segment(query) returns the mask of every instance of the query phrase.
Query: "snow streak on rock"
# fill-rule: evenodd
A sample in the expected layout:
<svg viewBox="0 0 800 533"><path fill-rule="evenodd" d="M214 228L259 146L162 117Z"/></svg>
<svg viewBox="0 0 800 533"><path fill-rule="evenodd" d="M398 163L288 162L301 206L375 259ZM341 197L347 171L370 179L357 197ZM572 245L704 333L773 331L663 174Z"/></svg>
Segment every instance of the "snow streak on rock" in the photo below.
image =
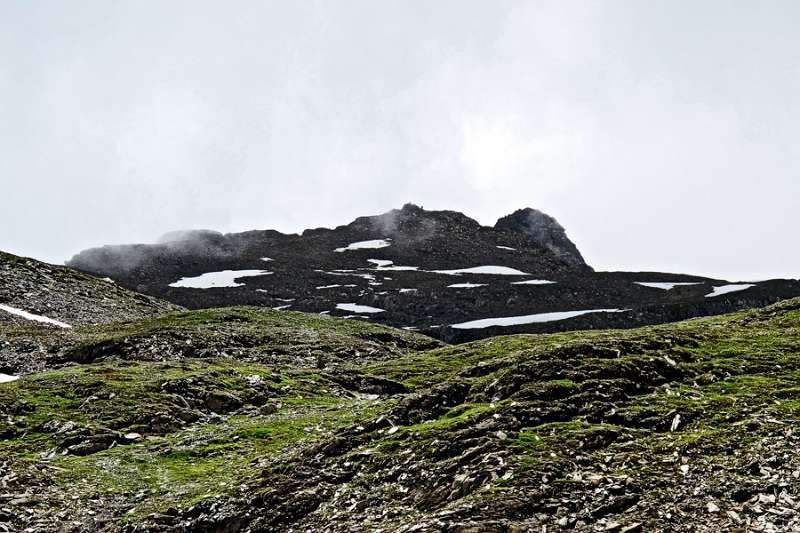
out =
<svg viewBox="0 0 800 533"><path fill-rule="evenodd" d="M353 250L364 249L377 249L387 247L391 245L388 239L380 239L378 240L372 240L355 242L348 245L344 247L337 248L333 251L338 252L344 252Z"/></svg>
<svg viewBox="0 0 800 533"><path fill-rule="evenodd" d="M479 274L524 276L529 274L513 268L503 266L491 265L486 265L484 266L480 266L460 269L446 270L436 270L430 271L434 273L451 275L468 274Z"/></svg>
<svg viewBox="0 0 800 533"><path fill-rule="evenodd" d="M238 283L234 280L241 278L273 274L269 271L259 270L225 270L223 271L206 273L195 277L184 277L173 283L169 284L170 287L207 289L209 288L234 287L244 286L244 283Z"/></svg>
<svg viewBox="0 0 800 533"><path fill-rule="evenodd" d="M589 310L558 312L542 313L529 315L493 318L475 320L451 325L453 329L473 329L484 328L494 326L509 326L536 323L542 323L563 320L591 313L613 313L627 311L622 309L596 309Z"/></svg>
<svg viewBox="0 0 800 533"><path fill-rule="evenodd" d="M633 282L636 284L647 287L660 289L665 290L670 290L677 286L690 286L695 285L702 284L702 282Z"/></svg>
<svg viewBox="0 0 800 533"><path fill-rule="evenodd" d="M755 284L727 284L729 285L718 286L714 286L712 292L706 295L707 298L715 297L726 294L745 290L755 286Z"/></svg>
<svg viewBox="0 0 800 533"><path fill-rule="evenodd" d="M361 305L353 303L341 303L336 305L337 309L351 312L356 313L380 313L386 311L382 309L369 306Z"/></svg>
<svg viewBox="0 0 800 533"><path fill-rule="evenodd" d="M43 316L30 313L4 304L0 304L0 310L1 310L28 320L54 325L63 328L71 328L71 325Z"/></svg>

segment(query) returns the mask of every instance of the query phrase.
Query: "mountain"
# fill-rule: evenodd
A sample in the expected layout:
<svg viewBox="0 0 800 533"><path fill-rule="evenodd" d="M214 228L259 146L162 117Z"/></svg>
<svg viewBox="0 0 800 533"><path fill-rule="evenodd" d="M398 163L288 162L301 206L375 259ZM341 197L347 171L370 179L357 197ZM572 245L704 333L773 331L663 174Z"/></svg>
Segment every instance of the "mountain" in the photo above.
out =
<svg viewBox="0 0 800 533"><path fill-rule="evenodd" d="M41 303L33 310L75 324L71 329L29 318L0 322L0 366L20 379L0 374L0 531L51 532L343 532L692 531L796 531L800 520L800 435L794 429L800 413L800 297L759 309L635 329L501 336L453 346L413 332L360 321L260 307L179 310L142 296L143 307L130 304L140 299L108 282L30 260L3 256L6 271L15 272L13 285L4 280L4 297L22 310L33 308L18 290L29 290ZM116 309L123 320L107 322L102 314ZM220 241L220 235L202 234L208 242Z"/></svg>
<svg viewBox="0 0 800 533"><path fill-rule="evenodd" d="M119 285L193 309L234 305L249 305L327 314L412 329L452 343L511 333L538 333L580 329L639 326L727 312L767 304L800 295L798 280L772 280L755 283L737 282L687 275L650 272L594 272L557 220L535 209L522 209L500 219L492 228L455 211L429 211L410 204L382 215L359 218L349 224L332 229L318 228L289 236L272 230L225 234L208 230L173 232L155 244L105 246L80 252L67 265L101 277L112 277Z"/></svg>

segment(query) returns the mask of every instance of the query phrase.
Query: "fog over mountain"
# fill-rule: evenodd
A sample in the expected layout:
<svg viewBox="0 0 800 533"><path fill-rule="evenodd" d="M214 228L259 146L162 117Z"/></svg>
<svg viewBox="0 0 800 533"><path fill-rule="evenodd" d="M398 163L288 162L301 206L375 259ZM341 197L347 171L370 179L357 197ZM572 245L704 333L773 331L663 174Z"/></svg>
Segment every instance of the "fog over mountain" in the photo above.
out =
<svg viewBox="0 0 800 533"><path fill-rule="evenodd" d="M659 270L744 280L800 276L800 249L791 244L800 220L800 162L794 153L800 133L797 2L619 2L337 1L315 2L27 2L11 0L0 3L0 178L4 201L0 216L0 249L61 263L80 249L107 243L154 242L167 231L202 228L225 232L272 228L287 232L335 224L411 202L433 209L461 210L487 226L524 204L551 214L566 228L586 261L598 270Z"/></svg>

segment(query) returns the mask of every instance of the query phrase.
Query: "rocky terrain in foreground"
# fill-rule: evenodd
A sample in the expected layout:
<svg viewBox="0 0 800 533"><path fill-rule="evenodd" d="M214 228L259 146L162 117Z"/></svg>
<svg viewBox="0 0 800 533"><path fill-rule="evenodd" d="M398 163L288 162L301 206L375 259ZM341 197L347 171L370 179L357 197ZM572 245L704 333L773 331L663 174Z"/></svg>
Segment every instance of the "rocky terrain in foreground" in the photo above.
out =
<svg viewBox="0 0 800 533"><path fill-rule="evenodd" d="M797 531L800 527L800 356L800 298L763 308L635 329L501 336L453 346L416 333L355 320L254 307L162 312L156 303L149 316L63 327L30 319L0 322L0 371L20 379L0 383L0 531L51 532L363 532L682 531Z"/></svg>
<svg viewBox="0 0 800 533"><path fill-rule="evenodd" d="M67 262L72 267L102 277L110 277L122 286L192 309L240 305L248 305L326 314L416 330L449 342L461 342L510 333L535 333L597 328L635 327L771 304L782 299L800 296L800 282L793 280L740 282L657 272L595 272L586 262L561 225L554 218L533 209L522 209L497 221L493 227L486 227L458 212L428 211L410 204L382 215L361 218L338 228L305 230L301 235L289 235L270 230L222 235L211 231L178 232L165 236L160 244L107 246L83 251Z"/></svg>

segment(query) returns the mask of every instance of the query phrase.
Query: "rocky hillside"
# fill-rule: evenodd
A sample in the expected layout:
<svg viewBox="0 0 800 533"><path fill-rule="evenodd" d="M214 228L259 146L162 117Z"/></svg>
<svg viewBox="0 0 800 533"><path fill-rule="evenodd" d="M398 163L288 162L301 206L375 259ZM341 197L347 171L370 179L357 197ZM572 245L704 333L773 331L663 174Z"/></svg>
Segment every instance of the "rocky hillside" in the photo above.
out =
<svg viewBox="0 0 800 533"><path fill-rule="evenodd" d="M12 375L18 372L30 372L44 368L39 354L56 351L63 339L73 337L73 327L142 318L180 309L179 306L122 288L110 279L102 279L81 273L69 268L0 252L0 325L9 326L0 333L0 375ZM18 336L9 333L16 330L35 333Z"/></svg>
<svg viewBox="0 0 800 533"><path fill-rule="evenodd" d="M61 328L38 323L0 324L3 337L48 344L52 349L25 354L37 371L28 374L8 349L0 353L0 364L25 376L0 384L0 531L202 532L327 532L694 531L797 531L800 526L800 438L794 428L800 415L800 298L765 308L639 329L502 336L452 347L415 333L352 320L251 307L186 311L129 321L73 327L66 337Z"/></svg>
<svg viewBox="0 0 800 533"><path fill-rule="evenodd" d="M248 305L321 313L413 329L449 342L461 342L500 334L546 332L591 328L628 327L659 323L765 305L800 294L800 281L778 280L750 283L664 273L593 272L557 220L536 210L524 209L500 219L494 227L485 227L459 212L427 211L411 204L378 216L358 218L350 224L332 229L312 229L295 236L272 231L255 231L225 235L210 231L180 232L167 235L160 244L109 246L83 251L67 263L75 268L117 281L121 285L192 309L236 305Z"/></svg>
<svg viewBox="0 0 800 533"><path fill-rule="evenodd" d="M45 263L31 259L0 252L0 305L0 323L14 323L23 324L35 321L52 325L84 325L140 318L178 309L178 306L119 287L112 279L101 279L78 272L70 268ZM29 315L53 319L49 322L18 313L13 310L23 310Z"/></svg>

